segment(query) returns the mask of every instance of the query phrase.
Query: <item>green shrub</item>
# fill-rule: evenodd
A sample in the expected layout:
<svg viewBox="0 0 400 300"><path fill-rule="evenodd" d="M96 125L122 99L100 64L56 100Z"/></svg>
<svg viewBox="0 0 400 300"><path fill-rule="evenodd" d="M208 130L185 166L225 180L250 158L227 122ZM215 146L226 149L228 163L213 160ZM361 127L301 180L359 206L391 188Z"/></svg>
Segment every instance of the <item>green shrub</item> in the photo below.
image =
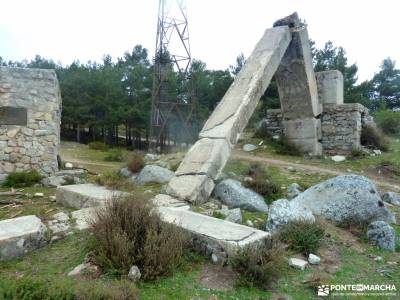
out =
<svg viewBox="0 0 400 300"><path fill-rule="evenodd" d="M280 233L279 237L282 242L287 243L290 249L307 255L310 253L316 253L319 247L324 236L324 229L316 222L314 223L309 221L301 220L290 222L284 227Z"/></svg>
<svg viewBox="0 0 400 300"><path fill-rule="evenodd" d="M90 142L88 145L90 149L104 151L108 151L109 147L108 145L102 142L96 141L94 142Z"/></svg>
<svg viewBox="0 0 400 300"><path fill-rule="evenodd" d="M94 181L98 184L104 186L108 187L112 189L117 189L121 188L124 184L125 183L125 179L119 172L113 171L107 171L95 177Z"/></svg>
<svg viewBox="0 0 400 300"><path fill-rule="evenodd" d="M383 151L388 151L389 149L389 142L385 136L382 131L375 127L370 125L364 125L362 128L360 141L362 145L376 149L379 149Z"/></svg>
<svg viewBox="0 0 400 300"><path fill-rule="evenodd" d="M143 156L135 152L133 152L129 154L127 161L127 166L130 171L134 173L136 173L140 171L145 165L145 162Z"/></svg>
<svg viewBox="0 0 400 300"><path fill-rule="evenodd" d="M225 219L225 215L218 211L213 211L212 213L212 217L220 219Z"/></svg>
<svg viewBox="0 0 400 300"><path fill-rule="evenodd" d="M131 282L123 281L112 284L102 285L93 283L89 281L85 282L85 281L73 284L70 281L64 282L53 281L49 279L40 278L29 276L27 276L22 278L14 280L4 280L0 281L0 299L31 300L116 300L132 300L139 299L137 290Z"/></svg>
<svg viewBox="0 0 400 300"><path fill-rule="evenodd" d="M351 151L351 153L350 153L352 158L361 158L365 156L365 154L361 149L357 148L353 148Z"/></svg>
<svg viewBox="0 0 400 300"><path fill-rule="evenodd" d="M375 118L379 127L387 134L399 134L400 130L400 111L395 111L383 110L376 113Z"/></svg>
<svg viewBox="0 0 400 300"><path fill-rule="evenodd" d="M17 188L33 186L35 184L40 182L43 178L43 176L39 174L36 170L32 170L30 171L16 172L12 172L7 175L5 182L4 180L3 186L8 187L13 187Z"/></svg>
<svg viewBox="0 0 400 300"><path fill-rule="evenodd" d="M280 191L280 186L274 183L264 167L263 167L258 164L251 164L247 173L253 179L250 181L245 181L244 186L248 188L253 190L261 195L266 198L270 198L278 195Z"/></svg>
<svg viewBox="0 0 400 300"><path fill-rule="evenodd" d="M255 286L259 288L265 289L269 288L271 284L279 279L283 272L285 264L283 254L283 250L279 248L277 244L274 242L271 248L263 247L256 248L252 247L248 247L241 250L234 256L229 259L229 263L232 267L240 276L240 284L244 285Z"/></svg>
<svg viewBox="0 0 400 300"><path fill-rule="evenodd" d="M111 201L103 208L98 211L91 225L92 241L89 247L93 253L93 258L102 269L110 273L120 275L126 275L132 265L138 266L142 274L143 280L151 280L160 276L169 275L173 272L180 263L189 239L187 235L175 226L170 224L163 223L153 208L149 201L132 196Z"/></svg>
<svg viewBox="0 0 400 300"><path fill-rule="evenodd" d="M302 154L298 147L285 136L280 136L278 140L274 141L274 147L276 151L276 153L284 155L300 156Z"/></svg>
<svg viewBox="0 0 400 300"><path fill-rule="evenodd" d="M123 161L124 157L123 158L123 153L121 149L110 149L107 154L104 158L104 161L115 162L119 162Z"/></svg>

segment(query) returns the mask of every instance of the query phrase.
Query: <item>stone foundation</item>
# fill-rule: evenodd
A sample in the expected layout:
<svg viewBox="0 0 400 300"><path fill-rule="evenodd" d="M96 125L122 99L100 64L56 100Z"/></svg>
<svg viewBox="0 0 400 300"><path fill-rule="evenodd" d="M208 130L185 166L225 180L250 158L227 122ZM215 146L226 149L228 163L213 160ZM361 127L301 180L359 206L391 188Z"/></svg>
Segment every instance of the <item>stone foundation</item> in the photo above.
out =
<svg viewBox="0 0 400 300"><path fill-rule="evenodd" d="M4 178L6 174L15 171L24 171L34 169L45 175L51 175L58 170L57 156L59 152L61 111L61 96L57 78L54 70L14 68L0 67L0 116L0 180Z"/></svg>
<svg viewBox="0 0 400 300"><path fill-rule="evenodd" d="M367 125L375 126L372 115L371 117L367 108L360 104L356 103L347 103L343 104L323 104L323 112L321 115L321 139L323 152L330 155L343 154L345 155L350 153L353 148L357 149L361 147L360 141L362 126ZM282 135L284 132L284 123L281 110L277 109L272 109L267 111L266 121L268 130L272 135Z"/></svg>

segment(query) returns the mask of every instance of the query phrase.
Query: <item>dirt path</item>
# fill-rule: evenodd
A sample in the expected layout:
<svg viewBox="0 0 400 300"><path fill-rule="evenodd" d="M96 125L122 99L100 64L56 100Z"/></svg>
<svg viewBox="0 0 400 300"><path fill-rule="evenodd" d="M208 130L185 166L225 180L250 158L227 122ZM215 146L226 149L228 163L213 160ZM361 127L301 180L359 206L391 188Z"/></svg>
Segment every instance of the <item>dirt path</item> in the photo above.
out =
<svg viewBox="0 0 400 300"><path fill-rule="evenodd" d="M322 173L334 175L336 176L350 174L347 172L341 171L324 168L303 164L291 162L286 161L273 158L269 158L257 156L243 152L238 150L234 150L231 158L242 160L258 162L263 162L270 165L286 167L290 166L295 168L299 170L308 171L318 173ZM386 189L400 191L400 186L390 182L384 181L372 175L368 174L368 177L377 185Z"/></svg>

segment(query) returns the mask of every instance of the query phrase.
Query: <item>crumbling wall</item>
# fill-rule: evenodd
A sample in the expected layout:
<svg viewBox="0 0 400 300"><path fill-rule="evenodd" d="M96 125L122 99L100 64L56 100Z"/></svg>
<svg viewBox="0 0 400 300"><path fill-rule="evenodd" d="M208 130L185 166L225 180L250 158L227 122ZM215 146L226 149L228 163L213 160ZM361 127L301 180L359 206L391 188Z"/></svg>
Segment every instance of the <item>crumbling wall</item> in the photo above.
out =
<svg viewBox="0 0 400 300"><path fill-rule="evenodd" d="M362 127L366 125L375 126L375 123L373 117L369 115L368 109L359 103L347 103L343 104L323 104L323 112L321 115L321 128L323 153L331 155L342 154L346 155L350 153L352 149L361 147L360 140ZM272 135L280 135L284 134L283 125L282 114L280 109L271 109L267 111L266 119L267 129Z"/></svg>
<svg viewBox="0 0 400 300"><path fill-rule="evenodd" d="M18 108L25 110L27 118L19 121L26 124L12 125L7 125L7 117L3 112L3 120L0 120L0 179L4 178L7 173L14 171L21 171L34 169L45 175L50 175L58 170L57 156L59 152L60 136L61 106L61 98L59 86L55 71L51 70L15 68L0 67L0 107L4 110Z"/></svg>

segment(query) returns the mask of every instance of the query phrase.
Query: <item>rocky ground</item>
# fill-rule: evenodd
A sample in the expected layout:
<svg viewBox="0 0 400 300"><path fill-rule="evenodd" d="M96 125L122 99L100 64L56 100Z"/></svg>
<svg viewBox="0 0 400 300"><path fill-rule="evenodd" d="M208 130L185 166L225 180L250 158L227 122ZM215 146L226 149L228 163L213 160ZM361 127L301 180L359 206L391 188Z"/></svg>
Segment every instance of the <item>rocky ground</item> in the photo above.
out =
<svg viewBox="0 0 400 300"><path fill-rule="evenodd" d="M339 222L348 217L346 206L322 207L318 197L319 190L328 190L331 182L317 184L338 175L351 174L367 175L378 185L376 190L374 183L358 177L351 178L354 185L347 187L348 180L332 179L337 190L331 189L330 196L347 190L357 191L363 196L368 192L370 203L360 203L357 196L351 195L353 218L362 218L370 213L382 214L388 223L393 222L393 216L400 212L396 198L386 193L384 206L379 206L380 194L389 191L397 192L399 179L395 174L379 172L383 161L398 160L400 146L393 140L394 152L334 164L330 159L308 159L300 157L282 156L275 153L269 145L258 145L260 141L249 139L240 144L225 169L224 176L216 189L210 202L193 208L197 212L265 230L275 231L290 218L297 218L291 212L295 211L298 204L313 198L318 199L307 204L309 211L300 212L302 217L312 219L315 212L324 213L327 218ZM386 225L381 223L370 225L367 236L362 235L354 228L343 229L334 225L333 221L322 221L326 230L323 245L316 254L322 260L317 264L308 263L304 270L296 269L302 264L294 258L306 261L311 259L287 250L285 255L289 261L284 275L268 293L255 288L236 286L236 274L228 269L212 264L212 260L196 255L188 259L174 276L147 283L137 283L142 299L309 299L316 297L315 286L325 282L348 284L356 283L375 284L396 284L400 290L400 258L398 244L391 244L390 236L393 232ZM91 288L99 289L111 285L118 285L118 280L102 275L95 270L78 276L67 276L76 267L84 262L86 237L70 214L73 210L54 202L55 187L38 186L14 191L15 196L1 196L0 220L36 214L45 224L50 224L53 240L49 245L20 258L0 263L0 281L33 276L39 280L49 280L49 285L80 285L83 281ZM146 171L139 175L125 174L132 178L117 186L123 190L135 191L149 198L157 194L172 173L164 169L174 169L183 156L183 152L156 157L148 157L148 164L158 167L147 167ZM99 174L119 172L124 163L104 162L104 153L73 143L64 143L62 151L63 159L89 171L73 180L95 182ZM279 189L265 198L246 188L246 182L252 180L248 173L249 166L256 161L260 165L267 167L269 178ZM243 151L243 144L255 144L258 149ZM391 228L399 235L400 227L392 224ZM376 230L387 232L383 240ZM302 191L312 186L305 195ZM2 187L1 192L10 191ZM376 203L378 208L370 209Z"/></svg>

